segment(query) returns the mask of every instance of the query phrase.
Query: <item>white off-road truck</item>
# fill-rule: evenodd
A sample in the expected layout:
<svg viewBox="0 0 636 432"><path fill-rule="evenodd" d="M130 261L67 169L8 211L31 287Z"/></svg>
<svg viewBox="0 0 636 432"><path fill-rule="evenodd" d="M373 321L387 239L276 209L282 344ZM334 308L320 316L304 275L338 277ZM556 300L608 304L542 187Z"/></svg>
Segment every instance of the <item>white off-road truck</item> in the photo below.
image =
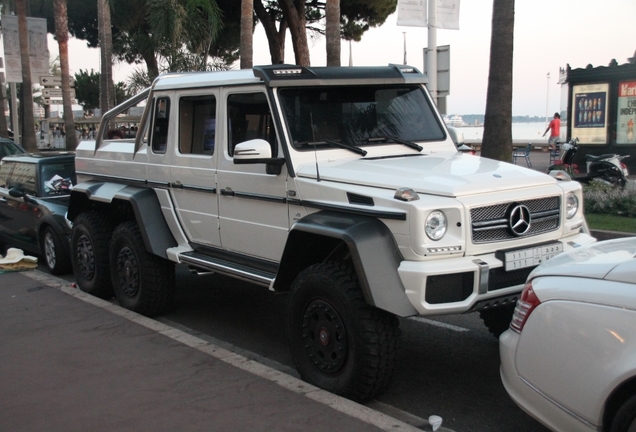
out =
<svg viewBox="0 0 636 432"><path fill-rule="evenodd" d="M150 88L104 115L96 141L83 141L77 149L76 166L79 183L72 192L68 216L73 223L71 246L74 273L80 289L103 298L115 295L122 306L148 316L160 314L173 302L175 286L174 263L185 265L196 271L220 273L288 294L286 324L292 356L302 378L324 389L359 400L370 399L387 387L395 364L398 317L447 315L477 312L496 336L508 327L513 307L531 270L541 262L565 250L593 242L583 217L581 185L510 164L458 152L426 89L426 77L411 66L329 68L274 65L239 71L162 74ZM131 107L146 104L135 139L108 139L108 131Z"/></svg>

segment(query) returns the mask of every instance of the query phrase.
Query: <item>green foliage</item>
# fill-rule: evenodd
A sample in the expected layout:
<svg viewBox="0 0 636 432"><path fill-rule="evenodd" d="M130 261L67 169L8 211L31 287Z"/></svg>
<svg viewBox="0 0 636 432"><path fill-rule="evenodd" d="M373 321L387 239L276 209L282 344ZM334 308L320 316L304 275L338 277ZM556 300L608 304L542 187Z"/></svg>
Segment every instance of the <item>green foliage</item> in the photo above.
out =
<svg viewBox="0 0 636 432"><path fill-rule="evenodd" d="M86 114L92 114L93 110L100 106L99 101L100 73L92 70L90 72L81 70L75 74L75 86L76 98ZM115 103L118 104L126 100L131 96L130 91L125 83L120 82L115 84Z"/></svg>
<svg viewBox="0 0 636 432"><path fill-rule="evenodd" d="M597 182L593 182L592 184L584 187L584 209L586 214L607 214L632 218L636 218L636 190L623 189Z"/></svg>
<svg viewBox="0 0 636 432"><path fill-rule="evenodd" d="M636 219L621 216L617 216L606 214L591 213L586 215L586 220L590 229L595 230L602 230L632 233L636 233Z"/></svg>
<svg viewBox="0 0 636 432"><path fill-rule="evenodd" d="M82 106L85 113L92 113L92 110L99 107L99 98L100 74L91 69L90 73L80 69L80 71L74 75L75 81L75 87L76 97L78 101L78 104Z"/></svg>

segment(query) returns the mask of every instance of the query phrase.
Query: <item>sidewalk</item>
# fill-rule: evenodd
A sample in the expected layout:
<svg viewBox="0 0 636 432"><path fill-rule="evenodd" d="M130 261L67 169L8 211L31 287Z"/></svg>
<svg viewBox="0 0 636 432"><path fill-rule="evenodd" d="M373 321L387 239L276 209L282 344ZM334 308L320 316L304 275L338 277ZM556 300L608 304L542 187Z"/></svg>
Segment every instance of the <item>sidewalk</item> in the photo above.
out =
<svg viewBox="0 0 636 432"><path fill-rule="evenodd" d="M83 293L64 280L36 271L0 274L0 430L5 431L218 431L422 431L407 424L361 405L321 390L297 379L216 346L189 334Z"/></svg>

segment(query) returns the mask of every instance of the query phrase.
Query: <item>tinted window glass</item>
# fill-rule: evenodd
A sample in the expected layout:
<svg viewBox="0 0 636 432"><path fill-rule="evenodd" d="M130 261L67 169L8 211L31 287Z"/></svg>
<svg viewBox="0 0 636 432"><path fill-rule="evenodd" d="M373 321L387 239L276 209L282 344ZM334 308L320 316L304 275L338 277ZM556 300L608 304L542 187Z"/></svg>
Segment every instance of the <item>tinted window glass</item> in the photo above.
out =
<svg viewBox="0 0 636 432"><path fill-rule="evenodd" d="M272 149L272 157L277 157L277 142L272 117L266 97L264 93L251 93L247 94L233 94L228 97L229 135L229 145L228 152L231 157L237 143L258 138L268 141Z"/></svg>
<svg viewBox="0 0 636 432"><path fill-rule="evenodd" d="M216 101L214 96L208 95L207 96L187 97L181 98L179 102L179 151L183 154L214 154L216 131Z"/></svg>
<svg viewBox="0 0 636 432"><path fill-rule="evenodd" d="M346 87L288 88L280 89L280 98L287 124L292 136L295 147L300 148L307 143L321 143L329 147L327 140L339 141L356 145L372 142L382 143L381 138L394 137L409 141L426 141L441 140L445 138L445 134L422 88L416 85L390 86L376 86Z"/></svg>
<svg viewBox="0 0 636 432"><path fill-rule="evenodd" d="M25 190L28 195L36 195L36 165L28 163L16 163L14 169L9 178L8 184L10 189L16 187Z"/></svg>
<svg viewBox="0 0 636 432"><path fill-rule="evenodd" d="M13 169L14 163L8 162L7 162L0 162L0 187L7 187L9 177L12 167Z"/></svg>
<svg viewBox="0 0 636 432"><path fill-rule="evenodd" d="M168 129L169 123L170 103L170 99L166 97L163 97L156 100L153 118L153 124L151 142L151 147L154 153L165 153L167 148Z"/></svg>
<svg viewBox="0 0 636 432"><path fill-rule="evenodd" d="M41 172L40 179L40 183L43 196L60 195L66 195L71 193L73 187L76 183L74 164L72 163L57 163L53 164L43 164L40 166Z"/></svg>

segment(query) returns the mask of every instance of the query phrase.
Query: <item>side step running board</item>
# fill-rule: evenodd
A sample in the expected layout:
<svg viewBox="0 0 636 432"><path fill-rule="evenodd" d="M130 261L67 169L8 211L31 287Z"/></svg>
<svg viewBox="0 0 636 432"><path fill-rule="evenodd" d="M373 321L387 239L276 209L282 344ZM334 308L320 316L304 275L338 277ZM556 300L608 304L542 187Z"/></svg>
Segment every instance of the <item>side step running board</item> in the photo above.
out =
<svg viewBox="0 0 636 432"><path fill-rule="evenodd" d="M194 252L186 252L179 255L180 262L208 271L225 275L263 286L270 287L276 275L273 273L247 266L220 259Z"/></svg>

